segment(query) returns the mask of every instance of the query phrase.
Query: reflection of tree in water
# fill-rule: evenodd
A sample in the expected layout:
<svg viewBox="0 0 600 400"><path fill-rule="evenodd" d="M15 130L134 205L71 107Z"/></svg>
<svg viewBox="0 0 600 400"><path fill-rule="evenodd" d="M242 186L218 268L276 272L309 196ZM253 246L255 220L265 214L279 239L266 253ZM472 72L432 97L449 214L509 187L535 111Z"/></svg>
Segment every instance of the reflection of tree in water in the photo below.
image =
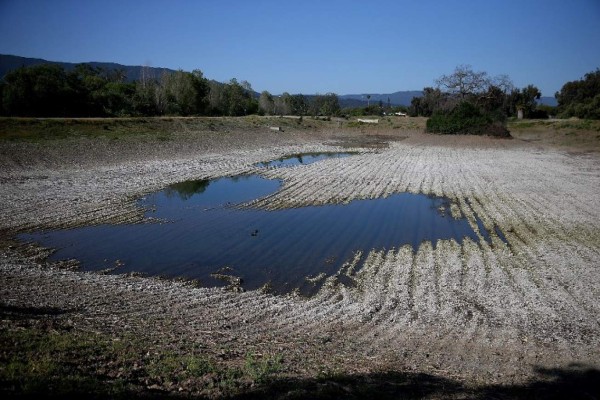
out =
<svg viewBox="0 0 600 400"><path fill-rule="evenodd" d="M436 210L441 217L446 217L450 211L451 207L451 203L449 199L443 197L439 197L433 194L426 194L427 198L431 201L431 208Z"/></svg>
<svg viewBox="0 0 600 400"><path fill-rule="evenodd" d="M302 153L294 154L269 161L257 163L256 165L262 167L276 167L300 165L304 165L319 161L328 158L342 158L358 153L350 152L316 152L314 153Z"/></svg>
<svg viewBox="0 0 600 400"><path fill-rule="evenodd" d="M210 180L205 180L187 181L174 184L169 186L165 191L166 197L172 197L173 195L177 195L183 200L187 200L195 194L203 193L210 184Z"/></svg>

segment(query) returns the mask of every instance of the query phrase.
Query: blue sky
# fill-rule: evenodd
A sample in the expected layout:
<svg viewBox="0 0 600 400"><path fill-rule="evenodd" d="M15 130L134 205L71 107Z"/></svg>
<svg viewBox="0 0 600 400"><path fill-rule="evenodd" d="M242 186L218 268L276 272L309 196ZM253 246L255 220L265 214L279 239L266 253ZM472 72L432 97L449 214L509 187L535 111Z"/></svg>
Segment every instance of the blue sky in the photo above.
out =
<svg viewBox="0 0 600 400"><path fill-rule="evenodd" d="M224 82L234 78L249 81L255 90L275 93L387 93L402 90L418 90L431 85L440 75L450 73L458 64L468 64L491 75L508 74L519 88L534 83L545 96L552 96L567 81L579 79L600 66L600 0L512 0L326 1L217 0L213 1L41 0L0 0L0 53L72 62L109 61L129 65L146 65L186 70L199 69L209 78Z"/></svg>

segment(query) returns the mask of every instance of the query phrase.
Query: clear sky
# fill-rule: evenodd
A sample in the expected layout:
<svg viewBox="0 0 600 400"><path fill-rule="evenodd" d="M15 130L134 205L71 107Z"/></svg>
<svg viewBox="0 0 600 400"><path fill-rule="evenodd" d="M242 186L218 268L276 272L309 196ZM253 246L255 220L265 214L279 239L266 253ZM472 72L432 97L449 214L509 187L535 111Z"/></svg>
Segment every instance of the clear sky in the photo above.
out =
<svg viewBox="0 0 600 400"><path fill-rule="evenodd" d="M209 78L224 82L234 78L249 81L256 91L268 90L272 93L387 93L403 90L418 90L431 85L440 75L451 73L458 64L469 64L477 71L487 71L490 75L507 74L519 88L533 83L547 96L552 96L565 82L582 78L584 74L600 68L600 0L409 0L405 1L329 0L312 1L258 0L139 1L117 0L0 0L0 53L70 62L100 61L188 70L199 69Z"/></svg>

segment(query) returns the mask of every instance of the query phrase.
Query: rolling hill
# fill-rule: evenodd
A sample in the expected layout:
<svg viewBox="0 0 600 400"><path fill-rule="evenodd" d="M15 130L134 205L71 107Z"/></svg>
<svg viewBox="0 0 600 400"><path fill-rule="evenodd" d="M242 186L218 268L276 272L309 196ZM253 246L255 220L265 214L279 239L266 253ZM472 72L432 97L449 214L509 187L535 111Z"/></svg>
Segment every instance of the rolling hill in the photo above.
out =
<svg viewBox="0 0 600 400"><path fill-rule="evenodd" d="M44 64L50 64L62 66L67 71L71 71L75 69L77 63L60 62L44 60L45 59L29 58L11 55L0 55L0 78L4 77L7 73L21 67L26 67ZM165 72L175 72L172 69L164 68L137 66L128 66L115 63L105 62L88 62L89 65L102 68L106 70L124 70L127 82L132 82L140 79L142 75L142 70L145 69L147 74L152 77L160 77Z"/></svg>

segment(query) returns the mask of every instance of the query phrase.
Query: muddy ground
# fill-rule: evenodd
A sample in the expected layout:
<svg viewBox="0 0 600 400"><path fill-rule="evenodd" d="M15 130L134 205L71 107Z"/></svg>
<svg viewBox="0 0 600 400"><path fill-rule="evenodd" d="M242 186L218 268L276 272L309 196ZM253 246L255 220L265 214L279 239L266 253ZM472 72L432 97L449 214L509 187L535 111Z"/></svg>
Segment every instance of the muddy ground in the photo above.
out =
<svg viewBox="0 0 600 400"><path fill-rule="evenodd" d="M150 349L185 352L192 348L225 365L241 363L248 354L279 357L281 365L274 377L241 388L204 390L202 384L150 386L157 394L179 393L209 396L268 394L286 399L313 395L355 397L379 392L421 397L531 397L531 393L556 393L598 396L598 387L587 378L597 378L600 359L600 157L597 153L568 148L538 139L531 141L458 136L448 137L423 134L423 120L403 119L367 127L340 121L257 119L173 119L161 134L70 135L36 140L14 139L0 141L0 227L1 231L0 298L3 331L41 324L56 330L93 333L115 338L134 337ZM466 216L481 240L425 242L415 251L409 246L370 252L364 267L356 271L351 261L325 283L318 295L308 299L293 295L275 296L260 292L237 293L220 288L200 288L188 283L132 276L76 272L76 263L51 264L44 258L50 250L14 241L16 233L103 223L142 222L144 213L134 205L137 198L176 182L258 172L253 164L290 154L355 149L359 155L290 168L261 171L266 176L284 181L281 191L255 205L269 209L344 202L408 191L450 197L454 214ZM492 237L491 244L482 239L476 216ZM140 382L140 393L150 389ZM281 126L283 131L270 130L270 126Z"/></svg>

